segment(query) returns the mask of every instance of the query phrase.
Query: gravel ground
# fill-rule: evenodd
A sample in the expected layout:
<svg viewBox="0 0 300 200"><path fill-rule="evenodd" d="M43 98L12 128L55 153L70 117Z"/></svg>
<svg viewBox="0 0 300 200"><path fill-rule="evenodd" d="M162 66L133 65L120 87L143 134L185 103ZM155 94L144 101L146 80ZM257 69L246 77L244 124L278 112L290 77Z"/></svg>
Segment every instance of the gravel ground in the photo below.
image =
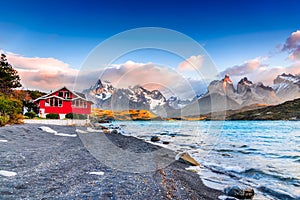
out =
<svg viewBox="0 0 300 200"><path fill-rule="evenodd" d="M76 127L50 125L46 125L59 133L77 134L77 137L64 137L43 131L38 128L44 125L34 124L26 124L22 125L10 126L0 128L0 170L16 172L16 176L5 176L0 174L0 199L116 199L218 199L222 192L205 187L197 174L184 170L188 165L175 161L170 161L173 157L173 152L132 137L127 137L117 134L91 133L76 133ZM99 174L90 174L90 172L102 172Z"/></svg>

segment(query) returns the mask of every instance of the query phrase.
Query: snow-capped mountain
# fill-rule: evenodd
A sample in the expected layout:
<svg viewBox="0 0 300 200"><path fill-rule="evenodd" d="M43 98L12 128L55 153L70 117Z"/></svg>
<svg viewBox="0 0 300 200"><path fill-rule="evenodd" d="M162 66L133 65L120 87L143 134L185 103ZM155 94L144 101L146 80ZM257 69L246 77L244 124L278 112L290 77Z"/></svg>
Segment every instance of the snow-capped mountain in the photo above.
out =
<svg viewBox="0 0 300 200"><path fill-rule="evenodd" d="M110 98L114 92L115 89L114 88L110 83L109 81L105 81L102 83L103 82L99 79L95 85L94 86L93 88L92 86L90 91L94 92L94 96L98 99L105 101L105 100Z"/></svg>
<svg viewBox="0 0 300 200"><path fill-rule="evenodd" d="M89 100L93 101L95 103L94 106L99 108L111 110L128 110L132 109L147 110L151 111L155 113L159 113L164 112L164 116L168 110L173 109L172 106L169 106L169 102L159 90L150 91L140 86L136 86L127 88L126 89L122 88L114 88L108 81L104 81L98 80L96 84L88 89L84 90L84 92Z"/></svg>
<svg viewBox="0 0 300 200"><path fill-rule="evenodd" d="M84 91L88 99L95 103L94 106L99 108L111 110L128 110L132 109L147 110L151 111L160 116L187 116L227 110L236 110L248 106L258 104L271 105L275 105L291 99L300 98L300 75L282 74L275 79L272 87L266 86L262 83L254 83L246 77L242 78L235 87L228 74L223 79L212 81L209 85L206 94L198 96L191 100L182 100L175 96L172 96L167 100L159 90L150 91L140 86L136 86L127 88L114 88L110 82L98 80L95 85Z"/></svg>
<svg viewBox="0 0 300 200"><path fill-rule="evenodd" d="M150 110L154 110L157 109L162 106L166 105L166 99L159 90L157 90L149 91L144 88L140 86L136 86L132 88L130 88L128 89L129 93L129 96L130 100L137 103L142 102L146 105L149 105Z"/></svg>
<svg viewBox="0 0 300 200"><path fill-rule="evenodd" d="M182 100L175 96L171 96L167 101L167 104L173 108L176 109L180 109L190 104L193 100Z"/></svg>
<svg viewBox="0 0 300 200"><path fill-rule="evenodd" d="M285 74L285 73L278 76L277 77L273 82L274 83L273 88L275 91L278 97L283 101L294 100L292 99L300 98L300 75Z"/></svg>

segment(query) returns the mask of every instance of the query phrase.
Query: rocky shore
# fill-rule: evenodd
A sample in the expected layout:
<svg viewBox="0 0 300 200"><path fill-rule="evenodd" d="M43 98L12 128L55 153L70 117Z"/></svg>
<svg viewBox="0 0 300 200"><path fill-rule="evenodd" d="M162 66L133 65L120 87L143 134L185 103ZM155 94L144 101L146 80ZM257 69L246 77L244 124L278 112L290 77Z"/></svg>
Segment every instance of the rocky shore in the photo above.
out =
<svg viewBox="0 0 300 200"><path fill-rule="evenodd" d="M114 165L115 159L110 162L106 162L113 156L115 152L106 152L109 154L97 154L97 149L86 146L92 141L94 145L108 146L112 144L130 153L164 152L159 156L169 158L164 161L169 161L171 153L166 150L160 151L161 147L156 146L135 138L109 133L76 131L76 127L66 126L47 125L50 129L56 131L52 133L40 129L41 124L25 124L23 125L10 126L0 128L0 199L121 199L218 199L222 192L206 187L196 173L190 172L185 169L188 165L177 161L171 162L166 166L158 164L155 170L146 167L153 166L153 162L160 163L155 158L148 160L148 163L143 163L146 170L141 172L138 167L136 173L132 167L142 165L134 158L130 160L131 168L122 168L122 165ZM125 156L123 160L131 158ZM102 155L111 155L106 157ZM127 163L122 161L120 158L120 162Z"/></svg>

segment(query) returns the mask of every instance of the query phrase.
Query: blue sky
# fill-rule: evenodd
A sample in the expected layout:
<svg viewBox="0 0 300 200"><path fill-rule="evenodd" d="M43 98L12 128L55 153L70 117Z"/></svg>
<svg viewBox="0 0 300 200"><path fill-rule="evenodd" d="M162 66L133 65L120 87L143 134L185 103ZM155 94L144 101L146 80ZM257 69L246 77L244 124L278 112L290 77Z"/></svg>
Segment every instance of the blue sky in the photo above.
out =
<svg viewBox="0 0 300 200"><path fill-rule="evenodd" d="M82 63L92 49L104 40L116 34L133 28L146 27L161 27L175 30L187 35L202 44L221 72L236 65L241 65L249 60L267 56L278 50L278 45L283 45L292 33L300 29L299 0L284 1L264 0L239 0L205 1L189 0L181 1L177 0L167 1L111 1L107 0L101 1L89 1L53 0L49 1L33 0L11 0L9 1L1 1L0 42L0 49L28 58L52 58L67 64L73 69L79 69ZM288 53L284 52L265 61L269 65L286 67L292 65L292 61L287 60ZM138 62L154 62L150 57L137 55L131 59ZM168 65L176 65L175 61L170 60Z"/></svg>

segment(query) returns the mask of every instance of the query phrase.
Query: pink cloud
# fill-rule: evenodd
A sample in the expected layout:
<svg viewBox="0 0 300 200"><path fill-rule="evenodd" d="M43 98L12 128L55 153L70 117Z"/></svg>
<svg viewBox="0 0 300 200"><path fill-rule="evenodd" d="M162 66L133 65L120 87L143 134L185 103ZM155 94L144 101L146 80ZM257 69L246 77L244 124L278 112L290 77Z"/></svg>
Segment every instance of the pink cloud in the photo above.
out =
<svg viewBox="0 0 300 200"><path fill-rule="evenodd" d="M244 77L246 77L250 80L256 83L258 82L262 82L266 85L271 85L273 84L273 80L279 75L283 73L294 74L300 74L300 62L295 63L292 65L287 67L279 66L274 66L272 67L267 65L262 62L266 60L269 58L263 57L260 57L253 59L245 62L245 63L228 68L220 73L220 76L224 76L225 74L229 74L233 82L237 83L239 81Z"/></svg>
<svg viewBox="0 0 300 200"><path fill-rule="evenodd" d="M178 65L178 70L181 71L193 71L201 68L202 66L203 61L203 57L200 55L196 56L192 56L182 62Z"/></svg>
<svg viewBox="0 0 300 200"><path fill-rule="evenodd" d="M183 76L175 70L168 67L158 65L151 63L138 63L131 61L127 61L126 63L118 65L114 65L111 67L105 69L99 74L102 74L101 79L110 81L115 87L120 88L126 88L132 86L139 85L151 90L157 89L164 93L164 95L168 96L173 95L179 96L183 98L190 98L195 96L196 91L194 91L193 86L190 81ZM84 80L83 80L79 82L84 84ZM84 79L87 81L90 81L88 79Z"/></svg>
<svg viewBox="0 0 300 200"><path fill-rule="evenodd" d="M300 74L300 62L299 62L287 67L278 66L272 67L260 67L255 70L245 74L239 75L238 74L232 75L230 77L235 84L239 81L244 77L248 77L247 78L255 83L260 82L264 83L265 85L269 85L269 86L273 85L273 82L275 78L279 75L284 73L291 74Z"/></svg>
<svg viewBox="0 0 300 200"><path fill-rule="evenodd" d="M68 64L60 60L53 58L27 57L12 53L0 51L7 55L8 60L18 72L20 76L22 84L25 89L37 89L43 91L48 91L65 86L78 91L88 88L94 84L97 80L99 78L110 81L116 88L126 88L130 86L140 85L151 90L158 89L165 93L166 96L175 95L183 97L193 97L195 92L192 87L190 82L175 70L164 66L160 66L152 63L139 63L131 61L128 61L122 64L112 66L104 69L102 68L95 68L91 70L84 71L71 68Z"/></svg>
<svg viewBox="0 0 300 200"><path fill-rule="evenodd" d="M27 57L9 52L4 52L7 56L9 62L18 72L20 76L22 84L24 88L34 89L38 89L43 91L47 91L59 88L65 86L72 88L77 74L78 70L72 68L66 63L60 60L53 58L28 57Z"/></svg>
<svg viewBox="0 0 300 200"><path fill-rule="evenodd" d="M149 86L154 84L157 85L161 85L161 87L168 87L169 85L177 85L183 81L183 77L175 71L167 67L161 66L151 63L136 63L132 61L127 61L126 63L122 64L117 67L106 68L102 75L103 79L107 79L115 85L119 85L121 87L125 87L137 85L147 85ZM179 83L176 84L176 79Z"/></svg>
<svg viewBox="0 0 300 200"><path fill-rule="evenodd" d="M288 51L290 53L289 58L291 60L300 60L300 30L296 30L298 31L293 32L286 41L282 49L282 51Z"/></svg>
<svg viewBox="0 0 300 200"><path fill-rule="evenodd" d="M270 68L262 68L255 72L247 75L247 77L251 80L255 82L262 82L266 85L271 85L273 84L273 80L279 75L284 73L291 74L300 74L300 64L299 62L287 67L283 67L279 66Z"/></svg>
<svg viewBox="0 0 300 200"><path fill-rule="evenodd" d="M220 76L225 76L223 75L228 74L231 76L242 76L253 72L260 69L260 68L268 66L262 63L262 62L266 60L268 58L264 57L260 57L250 60L247 61L240 65L236 65L232 67L226 69L220 73Z"/></svg>

